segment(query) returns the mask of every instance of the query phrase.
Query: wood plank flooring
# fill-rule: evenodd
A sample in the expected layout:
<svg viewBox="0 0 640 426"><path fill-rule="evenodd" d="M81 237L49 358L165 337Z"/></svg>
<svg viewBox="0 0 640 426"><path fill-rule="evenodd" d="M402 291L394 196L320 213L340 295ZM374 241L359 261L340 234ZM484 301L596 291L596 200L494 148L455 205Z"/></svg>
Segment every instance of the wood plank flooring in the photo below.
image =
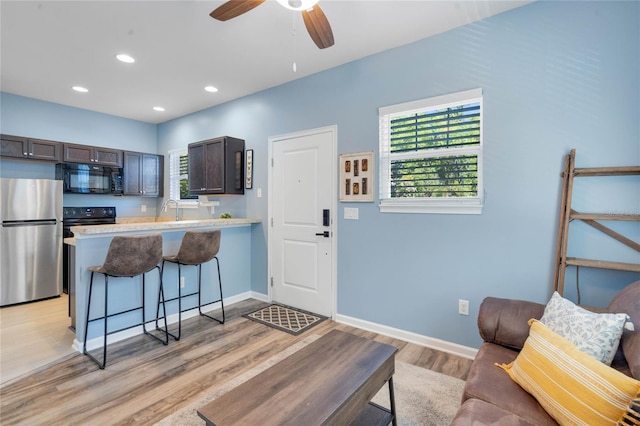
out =
<svg viewBox="0 0 640 426"><path fill-rule="evenodd" d="M223 325L202 317L195 317L183 322L183 338L179 341L170 341L169 346L164 346L147 336L138 336L109 346L107 368L101 371L87 356L79 355L0 388L0 424L5 425L83 424L102 425L153 424L206 394L208 388L217 383L223 383L243 373L311 334L322 335L333 329L339 329L396 346L399 350L396 359L466 380L471 361L402 341L340 324L328 320L298 336L293 336L246 319L240 316L263 306L263 302L248 300L233 305L226 310L227 322Z"/></svg>
<svg viewBox="0 0 640 426"><path fill-rule="evenodd" d="M64 294L59 297L33 303L4 307L0 309L0 383L6 383L24 374L47 365L60 359L78 353L71 347L76 334L69 330L70 320L68 313L68 296Z"/></svg>

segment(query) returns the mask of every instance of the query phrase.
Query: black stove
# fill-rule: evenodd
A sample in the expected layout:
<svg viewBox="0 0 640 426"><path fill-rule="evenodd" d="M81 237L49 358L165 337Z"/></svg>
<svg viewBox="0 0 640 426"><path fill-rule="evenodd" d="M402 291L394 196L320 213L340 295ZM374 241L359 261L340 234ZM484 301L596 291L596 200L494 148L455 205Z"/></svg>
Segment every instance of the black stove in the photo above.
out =
<svg viewBox="0 0 640 426"><path fill-rule="evenodd" d="M63 238L73 237L73 233L70 231L70 227L75 226L85 226L111 224L116 224L116 207L63 207Z"/></svg>
<svg viewBox="0 0 640 426"><path fill-rule="evenodd" d="M74 236L70 229L72 226L86 226L112 224L116 223L116 207L63 207L63 238L70 238ZM75 331L75 289L73 285L73 280L69 279L72 275L75 261L75 257L70 254L70 250L75 250L75 248L65 244L63 251L63 291L69 295L69 299L68 313L71 318L71 329Z"/></svg>

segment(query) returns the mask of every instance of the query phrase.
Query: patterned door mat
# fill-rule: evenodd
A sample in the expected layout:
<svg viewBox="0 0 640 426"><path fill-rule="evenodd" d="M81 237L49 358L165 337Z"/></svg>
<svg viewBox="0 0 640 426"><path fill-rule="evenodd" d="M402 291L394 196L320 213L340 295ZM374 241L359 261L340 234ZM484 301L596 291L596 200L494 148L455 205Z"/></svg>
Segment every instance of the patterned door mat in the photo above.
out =
<svg viewBox="0 0 640 426"><path fill-rule="evenodd" d="M328 317L325 317L278 304L273 304L242 316L244 317L274 328L294 335L298 335L306 331L312 327L318 324Z"/></svg>

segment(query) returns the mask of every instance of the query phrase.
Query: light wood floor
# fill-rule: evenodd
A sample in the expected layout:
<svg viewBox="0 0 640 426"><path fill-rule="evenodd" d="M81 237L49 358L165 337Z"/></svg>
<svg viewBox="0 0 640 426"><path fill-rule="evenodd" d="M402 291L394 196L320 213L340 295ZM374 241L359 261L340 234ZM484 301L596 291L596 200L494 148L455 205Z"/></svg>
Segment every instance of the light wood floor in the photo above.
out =
<svg viewBox="0 0 640 426"><path fill-rule="evenodd" d="M107 368L101 371L87 356L79 355L3 387L0 391L0 424L7 425L73 424L77 425L152 424L205 395L208 388L217 383L224 383L250 369L310 334L324 334L333 329L344 330L398 347L397 360L427 368L466 380L471 361L416 345L346 326L327 320L299 336L293 336L246 319L240 316L266 304L252 299L235 304L226 310L227 322L222 325L202 317L195 317L183 322L183 338L179 341L170 341L169 346L164 346L147 336L138 336L109 346Z"/></svg>
<svg viewBox="0 0 640 426"><path fill-rule="evenodd" d="M68 314L68 296L64 293L62 296L43 301L1 308L0 313L0 384L4 384L34 370L44 367L50 363L77 353L71 346L76 335L69 329L70 321Z"/></svg>

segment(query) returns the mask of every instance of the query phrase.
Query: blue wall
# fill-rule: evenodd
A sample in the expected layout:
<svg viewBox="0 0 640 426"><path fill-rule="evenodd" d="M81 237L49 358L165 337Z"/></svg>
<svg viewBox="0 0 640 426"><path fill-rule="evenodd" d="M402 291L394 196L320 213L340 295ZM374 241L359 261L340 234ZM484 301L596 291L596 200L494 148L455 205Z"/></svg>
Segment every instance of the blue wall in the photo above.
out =
<svg viewBox="0 0 640 426"><path fill-rule="evenodd" d="M564 154L576 147L579 167L640 164L639 7L638 2L538 2L449 32L357 61L254 95L159 125L158 133L159 151L209 136L227 134L247 139L247 148L254 149L254 188L267 189L267 141L270 136L337 124L339 153L378 150L378 107L475 88L484 90L485 207L482 215L418 215L380 214L376 203L339 204L341 218L344 206L359 207L359 221L338 220L338 313L469 346L478 346L476 319L479 303L488 295L546 301L551 296ZM636 274L604 273L581 270L582 303L605 306L616 290L640 277ZM616 191L606 182L607 192L591 195L588 189L576 191L578 199L591 199L590 207L640 212L640 194L637 176ZM253 289L267 293L266 230L257 226L254 231ZM267 198L258 199L253 189L246 196L248 215L267 219ZM470 317L457 315L458 298L470 300ZM640 261L638 255L615 246L607 254L618 251L629 261ZM639 240L640 231L637 223L626 227ZM572 271L568 273L567 296L573 294ZM580 248L580 241L571 244L574 249Z"/></svg>
<svg viewBox="0 0 640 426"><path fill-rule="evenodd" d="M156 153L157 145L157 125L142 122L18 96L6 93L0 93L0 133L46 139L64 142ZM106 195L86 195L64 194L64 206L116 206L118 216L156 216L156 198L126 197L118 197ZM3 160L0 164L0 177L55 179L55 166L51 164L43 164L20 161ZM148 207L146 213L141 212L141 203Z"/></svg>
<svg viewBox="0 0 640 426"><path fill-rule="evenodd" d="M339 203L338 238L338 313L469 346L479 346L476 321L479 304L485 296L511 297L546 302L552 290L563 158L572 147L577 149L577 166L640 165L640 2L553 2L541 1L432 37L169 122L157 125L157 152L162 154L195 141L226 134L246 139L247 149L254 149L254 188L243 197L222 197L223 207L267 222L267 140L271 136L337 124L339 153L378 150L378 107L475 88L484 89L485 201L483 215L380 214L376 203ZM576 208L640 214L640 191L637 177L596 181L576 187ZM618 289L640 277L636 274L580 269L582 303L604 306ZM639 254L602 241L592 229L579 229L570 241L570 249L595 255L601 252L612 260L640 262ZM267 294L266 228L254 225L252 233L252 290ZM26 126L16 126L6 130L5 104L8 95L3 95L2 132L28 135ZM640 240L639 224L617 223L632 239ZM359 207L359 221L341 220L343 207ZM470 316L457 315L459 298L470 300ZM567 296L575 299L572 270L568 272ZM44 130L36 136L57 139ZM30 111L16 111L17 117L29 116ZM263 198L256 198L256 188L263 189ZM12 109L17 100L11 97L8 103Z"/></svg>

